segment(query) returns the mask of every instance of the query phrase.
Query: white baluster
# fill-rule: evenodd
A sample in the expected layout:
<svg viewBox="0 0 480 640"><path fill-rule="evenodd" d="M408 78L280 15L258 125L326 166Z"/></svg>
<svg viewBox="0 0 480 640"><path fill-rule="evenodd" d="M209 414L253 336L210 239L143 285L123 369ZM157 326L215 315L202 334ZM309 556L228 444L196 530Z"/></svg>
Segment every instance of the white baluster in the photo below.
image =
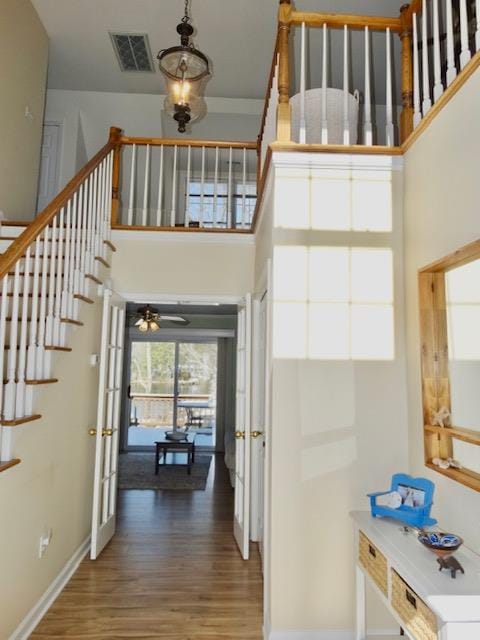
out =
<svg viewBox="0 0 480 640"><path fill-rule="evenodd" d="M217 228L217 223L218 217L217 219L218 205L218 179L219 157L219 149L220 148L216 147L215 156L214 179L214 183L213 206L213 226Z"/></svg>
<svg viewBox="0 0 480 640"><path fill-rule="evenodd" d="M164 147L162 144L160 147L160 154L159 177L158 193L157 202L156 223L157 227L162 225L162 216L163 194L163 182L164 160Z"/></svg>
<svg viewBox="0 0 480 640"><path fill-rule="evenodd" d="M127 214L127 223L130 227L133 224L134 214L135 183L136 177L136 146L134 143L132 146L131 168L130 177L130 181L129 202Z"/></svg>
<svg viewBox="0 0 480 640"><path fill-rule="evenodd" d="M40 289L40 274L41 252L41 246L40 235L35 239L34 260L34 264L32 290L32 297L31 314L29 340L29 344L27 350L27 370L26 375L27 381L35 379L35 361L37 341L38 321L38 313Z"/></svg>
<svg viewBox="0 0 480 640"><path fill-rule="evenodd" d="M16 377L17 355L18 326L19 316L20 272L20 265L23 260L18 260L15 266L13 284L12 301L10 307L11 311L10 318L9 346L7 368L7 382L5 386L4 405L4 413L3 417L6 421L15 419L16 395Z"/></svg>
<svg viewBox="0 0 480 640"><path fill-rule="evenodd" d="M344 54L343 77L343 145L350 145L350 133L349 110L349 83L348 50L349 50L348 43L348 28L346 24L344 27Z"/></svg>
<svg viewBox="0 0 480 640"><path fill-rule="evenodd" d="M47 344L52 345L53 343L54 306L55 265L55 260L57 248L57 220L56 216L53 220L51 231L51 239L49 245L44 245L43 251L47 251L48 255L49 281L46 326L46 333L45 340Z"/></svg>
<svg viewBox="0 0 480 640"><path fill-rule="evenodd" d="M364 144L371 147L373 144L372 117L371 108L371 86L370 69L371 65L370 58L370 43L369 28L367 25L365 28L365 94L364 109L365 113L364 120Z"/></svg>
<svg viewBox="0 0 480 640"><path fill-rule="evenodd" d="M93 188L92 211L90 235L91 248L92 274L96 276L98 273L98 262L95 258L98 256L97 249L97 239L96 230L98 206L99 184L99 167L96 167L93 173ZM68 207L67 212L68 214Z"/></svg>
<svg viewBox="0 0 480 640"><path fill-rule="evenodd" d="M36 373L35 376L38 380L48 377L47 373L49 362L45 349L45 334L46 314L48 291L48 261L47 252L43 250L41 270L41 287L40 294L39 315L37 345L37 350L35 360ZM46 227L43 236L43 247L47 246L49 241L49 227Z"/></svg>
<svg viewBox="0 0 480 640"><path fill-rule="evenodd" d="M394 146L395 143L394 138L393 111L393 99L392 76L391 38L390 29L387 27L386 34L386 63L387 67L386 72L386 146Z"/></svg>
<svg viewBox="0 0 480 640"><path fill-rule="evenodd" d="M85 272L90 275L94 275L94 259L92 243L93 206L94 178L94 171L88 176L88 209L86 233L85 265Z"/></svg>
<svg viewBox="0 0 480 640"><path fill-rule="evenodd" d="M175 144L174 149L173 171L172 178L172 186L171 207L170 222L170 226L175 227L176 219L176 198L177 166L177 158L178 148Z"/></svg>
<svg viewBox="0 0 480 640"><path fill-rule="evenodd" d="M448 88L457 75L457 70L455 61L454 42L453 22L452 11L452 0L446 0L446 38L447 60L447 66L446 83Z"/></svg>
<svg viewBox="0 0 480 640"><path fill-rule="evenodd" d="M427 5L425 0L423 0L422 19L422 65L423 87L423 94L422 109L423 115L424 117L431 107L430 91L429 68L428 43Z"/></svg>
<svg viewBox="0 0 480 640"><path fill-rule="evenodd" d="M419 68L418 37L417 16L414 12L412 16L413 26L413 94L414 112L413 121L414 127L415 129L422 120L422 116L420 108L420 77Z"/></svg>
<svg viewBox="0 0 480 640"><path fill-rule="evenodd" d="M475 6L476 8L476 26L475 43L475 47L477 52L480 51L480 0L476 0Z"/></svg>
<svg viewBox="0 0 480 640"><path fill-rule="evenodd" d="M232 229L232 146L229 149L228 175L227 196L227 228Z"/></svg>
<svg viewBox="0 0 480 640"><path fill-rule="evenodd" d="M460 67L462 70L471 59L471 53L469 47L468 22L468 17L466 0L460 0L460 24L461 44L460 63Z"/></svg>
<svg viewBox="0 0 480 640"><path fill-rule="evenodd" d="M243 188L242 195L242 203L241 224L242 228L244 228L246 223L246 177L247 167L246 148L243 148L243 167L242 184Z"/></svg>
<svg viewBox="0 0 480 640"><path fill-rule="evenodd" d="M205 146L202 146L201 167L201 174L200 197L200 204L199 227L203 229L204 223L204 199L205 193L204 195L205 183Z"/></svg>
<svg viewBox="0 0 480 640"><path fill-rule="evenodd" d="M322 144L328 144L328 125L327 102L327 54L328 44L327 40L328 34L326 22L323 26L323 46L322 69L322 95L321 118L321 138Z"/></svg>
<svg viewBox="0 0 480 640"><path fill-rule="evenodd" d="M65 235L65 257L63 265L63 279L62 302L61 314L63 318L69 318L68 314L69 306L68 302L69 292L69 275L70 253L71 221L71 198L67 204ZM65 334L64 327L62 327L62 337L61 342L63 345L63 341Z"/></svg>
<svg viewBox="0 0 480 640"><path fill-rule="evenodd" d="M148 143L146 146L145 179L144 184L143 208L142 211L142 225L147 227L148 219L148 213L149 193L150 171L150 146Z"/></svg>
<svg viewBox="0 0 480 640"><path fill-rule="evenodd" d="M434 49L434 85L433 94L434 102L436 102L443 93L444 90L441 77L441 63L440 59L441 55L440 44L439 9L438 4L439 0L433 0L433 27Z"/></svg>
<svg viewBox="0 0 480 640"><path fill-rule="evenodd" d="M59 216L59 236L57 260L55 272L55 305L54 314L53 337L52 345L61 346L61 328L62 306L62 288L64 269L64 262L63 258L65 226L64 208L62 207Z"/></svg>
<svg viewBox="0 0 480 640"><path fill-rule="evenodd" d="M184 221L185 227L189 227L190 215L189 207L190 203L190 185L191 163L191 147L189 144L187 152L187 170L186 181L185 204L185 210Z"/></svg>
<svg viewBox="0 0 480 640"><path fill-rule="evenodd" d="M81 273L81 250L82 236L83 220L84 206L83 202L84 198L84 183L82 183L78 190L77 224L76 233L75 259L74 264L74 294L82 294Z"/></svg>
<svg viewBox="0 0 480 640"><path fill-rule="evenodd" d="M107 194L106 226L105 237L106 239L111 240L112 228L112 217L113 197L112 199L113 191L113 165L114 153L113 151L109 154L107 163L108 169Z"/></svg>
<svg viewBox="0 0 480 640"><path fill-rule="evenodd" d="M70 253L68 262L65 266L68 270L68 308L66 317L70 319L78 319L78 301L74 299L74 271L75 249L76 232L77 222L77 192L75 192L73 198L71 213ZM101 255L100 246L100 241L97 244L97 255ZM97 221L100 222L100 215L98 215ZM99 203L99 209L101 206L101 199Z"/></svg>
<svg viewBox="0 0 480 640"><path fill-rule="evenodd" d="M90 180L86 179L83 184L83 209L81 233L80 262L80 279L81 289L80 293L83 295L88 296L88 282L85 276L87 272L87 240L88 218L88 210L89 194Z"/></svg>
<svg viewBox="0 0 480 640"><path fill-rule="evenodd" d="M26 382L25 384L26 372L27 338L28 334L28 325L30 282L30 276L31 248L29 247L26 252L24 263L23 290L23 296L21 310L20 331L19 348L18 353L16 395L15 415L17 418L25 416L26 402ZM44 251L49 249L44 247Z"/></svg>
<svg viewBox="0 0 480 640"><path fill-rule="evenodd" d="M4 386L3 381L5 358L7 354L5 348L7 325L7 317L9 302L8 292L9 280L8 272L2 280L2 291L0 303L0 368L2 379L0 382L0 421L4 416ZM2 428L0 424L0 460L10 459L5 454L4 448L2 445Z"/></svg>
<svg viewBox="0 0 480 640"><path fill-rule="evenodd" d="M303 22L301 26L301 58L300 81L300 118L299 141L302 145L306 143L306 32L305 22Z"/></svg>

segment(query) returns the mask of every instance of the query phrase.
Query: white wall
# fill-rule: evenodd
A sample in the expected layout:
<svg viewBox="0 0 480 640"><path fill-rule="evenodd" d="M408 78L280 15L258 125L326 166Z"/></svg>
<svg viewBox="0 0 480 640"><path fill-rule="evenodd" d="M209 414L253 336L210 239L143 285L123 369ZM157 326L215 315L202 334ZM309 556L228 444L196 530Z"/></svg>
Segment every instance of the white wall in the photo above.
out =
<svg viewBox="0 0 480 640"><path fill-rule="evenodd" d="M186 233L137 231L115 231L112 237L118 251L113 254L112 267L112 276L115 289L123 295L134 294L149 294L155 302L155 296L171 296L174 301L178 295L185 295L187 300L190 294L207 301L220 297L229 297L239 298L252 290L253 282L254 254L253 236L236 237L232 234Z"/></svg>
<svg viewBox="0 0 480 640"><path fill-rule="evenodd" d="M89 535L91 523L92 487L95 439L88 436L88 428L95 424L96 414L98 374L89 364L89 355L99 351L101 302L97 300L93 306L83 304L80 317L86 326L74 329L69 341L74 347L73 352L57 354L53 372L59 383L36 387L36 410L43 415L42 419L15 428L15 441L13 455L22 459L20 464L0 474L0 507L1 511L0 550L0 639L7 640L23 619L51 584L74 553ZM38 558L39 539L50 527L53 531L53 538L43 558Z"/></svg>
<svg viewBox="0 0 480 640"><path fill-rule="evenodd" d="M325 154L274 154L275 176L275 215L273 272L277 269L275 248L290 245L305 247L334 246L386 247L393 250L394 286L395 358L387 361L318 360L301 357L279 358L273 352L272 373L271 510L270 627L275 632L352 630L354 619L354 556L352 525L348 514L351 509L369 509L367 492L388 488L392 473L408 468L403 309L403 224L402 217L403 177L400 169L392 170L393 232L387 233L312 230L306 220L327 204L313 201L313 176L319 176L333 158ZM368 624L371 628L395 629L396 625L373 594L369 594L370 606ZM287 340L294 342L299 330L292 322ZM374 166L377 158L357 158L352 161ZM279 322L274 313L273 324L274 351ZM310 273L310 278L335 278L335 274ZM340 162L347 167L352 160L344 158ZM273 299L277 300L278 292L274 284Z"/></svg>
<svg viewBox="0 0 480 640"><path fill-rule="evenodd" d="M30 220L35 213L46 83L48 52L48 36L30 0L2 0L0 8L0 85L1 89L0 112L0 208L10 220ZM26 117L25 113L27 106L30 116Z"/></svg>
<svg viewBox="0 0 480 640"><path fill-rule="evenodd" d="M480 197L479 161L480 137L480 69L469 80L436 117L405 155L405 242L408 372L408 382L411 472L428 477L437 484L433 514L447 530L452 530L463 537L467 545L480 552L480 531L478 518L480 498L477 492L427 469L424 464L420 361L419 316L418 303L417 270L480 237L479 201Z"/></svg>

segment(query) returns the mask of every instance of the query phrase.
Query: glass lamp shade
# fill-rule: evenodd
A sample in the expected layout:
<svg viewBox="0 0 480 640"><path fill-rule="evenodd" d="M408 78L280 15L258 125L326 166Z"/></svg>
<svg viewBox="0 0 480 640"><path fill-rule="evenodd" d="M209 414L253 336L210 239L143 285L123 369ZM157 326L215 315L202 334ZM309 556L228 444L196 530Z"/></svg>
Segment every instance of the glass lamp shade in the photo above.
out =
<svg viewBox="0 0 480 640"><path fill-rule="evenodd" d="M165 110L179 123L179 131L183 133L186 125L198 119L205 112L205 104L201 96L204 84L210 75L209 62L205 55L190 45L182 45L161 51L158 56L160 70L166 79L167 96L165 102Z"/></svg>
<svg viewBox="0 0 480 640"><path fill-rule="evenodd" d="M160 327L159 326L156 321L152 321L154 320L150 321L149 326L150 331L154 332L158 331Z"/></svg>
<svg viewBox="0 0 480 640"><path fill-rule="evenodd" d="M138 327L139 331L143 332L147 332L149 327L149 324L147 320L143 320L141 324Z"/></svg>
<svg viewBox="0 0 480 640"><path fill-rule="evenodd" d="M204 54L191 46L177 46L161 51L158 57L160 70L166 78L175 81L187 80L193 83L199 82L210 74L208 60Z"/></svg>

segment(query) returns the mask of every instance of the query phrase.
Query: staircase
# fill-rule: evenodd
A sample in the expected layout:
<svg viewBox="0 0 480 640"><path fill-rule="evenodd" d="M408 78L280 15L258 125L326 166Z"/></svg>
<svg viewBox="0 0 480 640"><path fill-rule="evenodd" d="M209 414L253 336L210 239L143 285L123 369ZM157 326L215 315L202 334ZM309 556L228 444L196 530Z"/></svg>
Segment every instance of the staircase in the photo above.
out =
<svg viewBox="0 0 480 640"><path fill-rule="evenodd" d="M42 418L36 410L36 388L57 382L53 372L55 354L62 357L72 350L74 328L83 326L81 310L83 305L93 304L97 294L102 292L102 286L114 247L110 240L112 204L112 178L115 168L115 148L120 131L112 127L109 141L32 223L25 227L14 225L2 225L0 233L0 357L2 361L3 383L0 388L0 472L21 462L13 456L14 431L25 424Z"/></svg>

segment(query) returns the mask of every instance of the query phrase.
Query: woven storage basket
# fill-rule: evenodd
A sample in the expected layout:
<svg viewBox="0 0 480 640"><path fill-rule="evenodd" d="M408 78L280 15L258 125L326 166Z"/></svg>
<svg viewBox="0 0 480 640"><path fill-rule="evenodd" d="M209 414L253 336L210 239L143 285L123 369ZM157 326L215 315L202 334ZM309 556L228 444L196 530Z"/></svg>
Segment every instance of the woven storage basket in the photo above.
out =
<svg viewBox="0 0 480 640"><path fill-rule="evenodd" d="M332 88L327 88L327 117L328 143L343 145L344 141L344 94L343 90ZM322 143L322 88L305 90L305 99L306 143ZM357 144L358 132L359 97L357 92L348 95L348 113L350 140L351 145ZM292 140L299 142L301 97L299 92L290 99L292 110Z"/></svg>
<svg viewBox="0 0 480 640"><path fill-rule="evenodd" d="M388 573L386 557L378 550L362 532L359 533L359 562L366 570L383 593L388 597Z"/></svg>
<svg viewBox="0 0 480 640"><path fill-rule="evenodd" d="M392 570L392 602L393 608L397 611L407 630L416 640L437 640L437 624L435 615L428 607L394 570Z"/></svg>

